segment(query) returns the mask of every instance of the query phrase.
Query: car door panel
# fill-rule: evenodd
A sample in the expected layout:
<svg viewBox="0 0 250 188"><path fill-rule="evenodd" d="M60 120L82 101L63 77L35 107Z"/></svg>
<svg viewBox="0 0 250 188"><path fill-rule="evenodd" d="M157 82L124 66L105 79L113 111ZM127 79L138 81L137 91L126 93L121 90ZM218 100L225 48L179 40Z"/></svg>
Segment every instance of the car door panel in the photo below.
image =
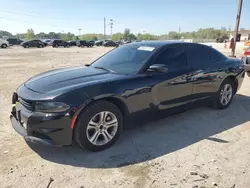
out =
<svg viewBox="0 0 250 188"><path fill-rule="evenodd" d="M165 73L155 73L152 75L152 79L155 79L157 83L156 83L152 89L153 97L154 95L154 102L158 107L160 109L165 109L180 105L185 103L191 100L192 88L191 77L192 71L187 61L185 49L180 45L173 45L175 46L168 47L164 49L159 53L157 58L154 60L153 64L164 64L168 67L168 71Z"/></svg>
<svg viewBox="0 0 250 188"><path fill-rule="evenodd" d="M154 103L159 106L157 107L161 110L170 108L184 104L190 101L191 99L190 97L192 93L192 85L189 73L192 71L189 69L183 69L183 70L176 72L160 74L161 75L154 75L152 78L157 80L158 82L152 89L152 94L157 97L155 97Z"/></svg>
<svg viewBox="0 0 250 188"><path fill-rule="evenodd" d="M215 61L211 59L211 52L210 48L202 45L196 44L189 44L187 47L187 55L189 63L190 63L193 70L192 82L193 84L193 92L192 97L195 99L210 97L213 93L217 91L218 87L218 78L223 71L221 68L222 66L220 62L215 62Z"/></svg>

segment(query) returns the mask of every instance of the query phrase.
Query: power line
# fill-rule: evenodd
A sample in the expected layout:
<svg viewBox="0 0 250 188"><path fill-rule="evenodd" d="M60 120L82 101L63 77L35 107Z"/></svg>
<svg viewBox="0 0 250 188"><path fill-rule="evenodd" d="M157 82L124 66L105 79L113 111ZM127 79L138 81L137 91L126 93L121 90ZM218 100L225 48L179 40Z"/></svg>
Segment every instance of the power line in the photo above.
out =
<svg viewBox="0 0 250 188"><path fill-rule="evenodd" d="M0 10L0 12L2 12L12 14L27 16L32 17L39 17L41 19L50 19L63 20L70 19L67 17L68 18L64 17L55 17L53 16L49 17L45 15L40 15L31 13L31 14L21 12L17 12L11 11ZM80 20L85 18L78 18ZM75 18L74 20L76 20Z"/></svg>
<svg viewBox="0 0 250 188"><path fill-rule="evenodd" d="M21 22L30 24L34 25L41 26L41 24L38 24L27 21L14 19L10 18L12 19L0 16L1 19L6 19L4 20L10 21ZM72 27L70 28L74 27L69 25L68 26L64 25L58 25L50 24L46 24L46 26L59 27Z"/></svg>

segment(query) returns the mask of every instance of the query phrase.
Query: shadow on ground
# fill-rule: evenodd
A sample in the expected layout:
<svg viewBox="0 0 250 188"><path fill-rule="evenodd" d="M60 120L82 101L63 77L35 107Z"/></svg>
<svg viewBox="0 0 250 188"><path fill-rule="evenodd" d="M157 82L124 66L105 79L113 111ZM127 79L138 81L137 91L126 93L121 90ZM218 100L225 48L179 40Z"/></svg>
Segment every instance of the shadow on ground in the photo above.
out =
<svg viewBox="0 0 250 188"><path fill-rule="evenodd" d="M31 144L29 146L42 157L42 158L56 163L89 168L109 168L126 166L132 164L138 163L156 158L181 149L200 141L204 139L221 144L230 144L230 141L220 139L213 136L216 134L225 131L246 122L250 121L250 97L241 95L237 95L229 108L225 110L215 110L210 108L202 107L190 110L184 113L175 114L163 119L162 119L142 125L138 125L124 131L119 141L112 147L104 151L94 153L85 151L76 146L59 148L51 147L39 146Z"/></svg>

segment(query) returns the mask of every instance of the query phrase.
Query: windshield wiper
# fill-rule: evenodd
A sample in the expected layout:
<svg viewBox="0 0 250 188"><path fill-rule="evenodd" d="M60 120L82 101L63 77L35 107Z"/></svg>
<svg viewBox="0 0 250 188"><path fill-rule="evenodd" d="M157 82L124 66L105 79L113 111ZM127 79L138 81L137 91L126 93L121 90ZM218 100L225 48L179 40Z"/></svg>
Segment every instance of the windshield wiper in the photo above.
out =
<svg viewBox="0 0 250 188"><path fill-rule="evenodd" d="M105 70L111 72L116 72L112 70L107 68L102 67L98 67L97 65L97 67L95 66L94 68Z"/></svg>

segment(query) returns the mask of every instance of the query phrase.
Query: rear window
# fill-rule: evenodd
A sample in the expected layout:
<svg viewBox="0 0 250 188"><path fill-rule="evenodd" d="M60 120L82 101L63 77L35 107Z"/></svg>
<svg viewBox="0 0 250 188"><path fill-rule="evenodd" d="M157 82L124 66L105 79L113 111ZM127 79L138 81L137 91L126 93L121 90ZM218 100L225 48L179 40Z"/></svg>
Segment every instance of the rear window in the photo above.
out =
<svg viewBox="0 0 250 188"><path fill-rule="evenodd" d="M222 61L226 59L226 56L221 53L215 49L211 48L210 51L210 59L213 61L217 62L218 61Z"/></svg>

